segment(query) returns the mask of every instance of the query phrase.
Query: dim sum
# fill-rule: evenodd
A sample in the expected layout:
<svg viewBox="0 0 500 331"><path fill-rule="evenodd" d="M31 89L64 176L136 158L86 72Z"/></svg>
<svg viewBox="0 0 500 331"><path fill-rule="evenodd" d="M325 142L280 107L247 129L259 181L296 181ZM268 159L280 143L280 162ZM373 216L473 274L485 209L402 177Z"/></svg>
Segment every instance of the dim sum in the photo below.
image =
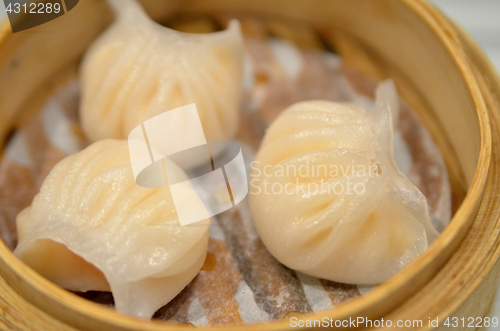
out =
<svg viewBox="0 0 500 331"><path fill-rule="evenodd" d="M378 88L375 109L371 111L355 104L344 104L325 101L310 101L298 103L285 110L268 129L253 166L250 184L250 207L256 229L267 248L280 262L291 268L313 276L339 282L355 284L377 284L384 281L421 254L438 235L429 218L425 196L399 171L394 159L392 111L397 114L396 92L392 82L385 82Z"/></svg>

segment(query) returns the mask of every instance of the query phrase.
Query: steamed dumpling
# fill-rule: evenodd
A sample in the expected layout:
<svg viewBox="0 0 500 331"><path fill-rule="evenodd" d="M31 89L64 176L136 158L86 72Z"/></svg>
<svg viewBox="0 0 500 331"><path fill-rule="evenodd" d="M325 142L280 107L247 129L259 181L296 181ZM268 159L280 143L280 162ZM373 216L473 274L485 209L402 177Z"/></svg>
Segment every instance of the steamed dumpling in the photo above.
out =
<svg viewBox="0 0 500 331"><path fill-rule="evenodd" d="M126 139L132 130L146 120L169 110L193 103L197 106L204 132L208 140L230 141L238 127L238 117L243 78L243 40L238 21L232 21L226 31L203 34L194 34L182 33L162 26L151 20L135 0L108 0L116 14L116 21L95 42L88 50L81 68L81 84L82 90L81 119L84 132L93 141L108 138Z"/></svg>
<svg viewBox="0 0 500 331"><path fill-rule="evenodd" d="M180 226L172 197L168 188L160 189L143 188L136 184L131 168L127 141L103 140L92 145L80 152L65 158L55 166L45 180L38 195L34 198L32 205L21 212L17 218L19 242L14 254L39 273L64 288L77 291L112 291L117 311L147 318L151 317L155 311L169 302L197 275L203 264L207 254L209 219L186 226ZM165 167L179 177L186 176L175 164L165 159Z"/></svg>
<svg viewBox="0 0 500 331"><path fill-rule="evenodd" d="M365 284L377 284L384 281L401 269L423 252L438 234L430 222L425 196L399 171L394 159L391 109L395 93L391 83L385 83L377 90L376 111L370 111L354 104L343 104L325 101L314 101L297 103L283 112L271 126L266 134L253 166L250 184L250 206L255 226L266 247L284 265L309 275L344 283Z"/></svg>

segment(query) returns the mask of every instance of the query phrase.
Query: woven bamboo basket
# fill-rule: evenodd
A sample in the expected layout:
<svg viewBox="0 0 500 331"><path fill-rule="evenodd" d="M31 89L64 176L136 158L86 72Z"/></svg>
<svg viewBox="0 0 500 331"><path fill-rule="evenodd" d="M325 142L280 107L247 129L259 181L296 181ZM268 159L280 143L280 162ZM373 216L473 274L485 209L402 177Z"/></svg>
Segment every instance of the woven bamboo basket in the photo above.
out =
<svg viewBox="0 0 500 331"><path fill-rule="evenodd" d="M470 37L423 0L284 0L220 1L198 0L171 1L142 0L145 9L156 21L164 22L179 14L208 15L230 12L252 13L269 19L280 18L305 22L319 31L323 42L336 50L345 60L365 73L378 79L390 77L395 81L402 96L417 112L442 152L448 171L455 207L451 223L426 252L406 268L364 297L353 300L332 310L300 317L306 320L328 318L343 320L360 316L374 320L424 320L422 330L435 329L427 324L428 319L444 321L448 317L481 317L486 315L493 299L500 272L500 206L497 202L500 189L500 81L481 51ZM22 118L41 105L56 83L54 79L75 68L89 44L112 22L112 15L104 0L81 0L77 8L53 21L12 35L8 22L0 30L0 139L5 140ZM51 283L18 260L2 242L0 246L0 329L64 330L181 330L187 326L135 319L81 298ZM261 330L291 330L288 319L248 327ZM436 329L448 329L443 324ZM472 329L465 326L457 329ZM57 35L46 32L57 31Z"/></svg>

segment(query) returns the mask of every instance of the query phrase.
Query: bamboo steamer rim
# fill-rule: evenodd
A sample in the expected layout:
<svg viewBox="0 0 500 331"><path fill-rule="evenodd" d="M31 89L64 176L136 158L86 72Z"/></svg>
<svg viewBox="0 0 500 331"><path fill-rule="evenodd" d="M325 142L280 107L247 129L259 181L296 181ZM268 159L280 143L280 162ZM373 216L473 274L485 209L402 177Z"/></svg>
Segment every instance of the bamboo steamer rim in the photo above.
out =
<svg viewBox="0 0 500 331"><path fill-rule="evenodd" d="M461 73L464 79L475 106L481 134L481 140L478 163L474 177L466 196L453 218L451 223L425 253L413 262L409 268L405 268L385 283L380 285L364 298L356 299L331 310L305 317L304 320L320 319L324 317L335 319L341 319L351 316L360 316L378 303L385 302L396 296L401 289L410 285L412 281L418 277L423 269L433 268L434 256L439 255L447 250L456 236L470 226L470 220L477 209L483 193L488 173L491 155L491 130L488 115L481 91L467 62L467 58L460 44L460 39L451 24L439 14L437 10L423 0L401 0L405 5L423 20L444 45ZM158 321L143 320L120 314L113 309L89 301L74 295L52 283L25 265L13 255L3 242L0 246L0 264L4 271L7 267L14 277L18 278L23 288L35 291L32 298L26 298L30 301L36 300L35 296L44 296L54 302L59 303L61 308L71 310L82 316L86 316L109 326L126 329L157 330L176 330L187 326L177 325L171 325ZM272 330L282 330L289 329L289 321L272 321L268 323L252 325L252 328L264 328ZM0 43L4 42L8 35L4 34L0 39ZM232 329L246 329L247 325L240 327L232 327ZM8 26L8 22L4 22L4 28ZM60 310L57 315L65 313Z"/></svg>
<svg viewBox="0 0 500 331"><path fill-rule="evenodd" d="M491 235L494 240L495 249L490 254L491 257L484 269L487 270L493 270L494 275L497 274L494 278L494 288L497 288L500 280L500 217L499 218L498 208L494 216L496 216L495 223L495 232ZM469 53L480 69L482 73L487 72L496 73L496 69L491 62L478 48L479 47L469 34L464 31L458 26L455 26L460 33L462 39L467 43L472 46ZM500 93L500 77L496 74L495 74L488 78L492 79L483 83L488 84L493 84L495 90ZM498 109L500 109L500 94L496 94L496 98L491 96L495 103ZM470 291L478 287L484 279L478 278L475 281ZM499 156L495 154L497 163L497 167L495 169L495 176L491 175L492 178L497 176L496 180L498 183L498 164ZM500 125L500 114L496 112L494 120L497 126ZM497 200L498 196L489 198ZM496 292L492 295L495 296ZM494 202L496 205L497 201ZM492 168L490 163L491 170Z"/></svg>

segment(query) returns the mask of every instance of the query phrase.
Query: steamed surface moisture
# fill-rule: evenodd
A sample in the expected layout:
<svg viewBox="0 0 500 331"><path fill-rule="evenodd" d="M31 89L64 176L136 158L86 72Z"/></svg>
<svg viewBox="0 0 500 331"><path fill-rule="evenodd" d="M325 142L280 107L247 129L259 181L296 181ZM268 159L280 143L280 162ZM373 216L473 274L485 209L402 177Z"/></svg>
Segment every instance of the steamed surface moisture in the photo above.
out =
<svg viewBox="0 0 500 331"><path fill-rule="evenodd" d="M226 31L203 34L191 34L179 32L162 26L151 20L135 0L108 0L116 15L115 21L94 43L86 53L81 69L82 100L80 113L84 132L92 141L108 138L126 139L132 130L146 120L172 109L192 103L196 104L207 140L218 141L231 140L237 130L243 81L243 39L238 21L232 21Z"/></svg>
<svg viewBox="0 0 500 331"><path fill-rule="evenodd" d="M374 112L353 104L343 104L325 101L311 101L298 103L288 108L276 119L267 132L256 159L257 163L252 172L250 192L250 206L255 226L266 247L280 262L291 268L309 275L338 282L354 284L377 284L386 280L421 254L438 235L430 221L425 197L399 170L394 160L392 112L397 116L396 92L392 83L386 82L379 87Z"/></svg>
<svg viewBox="0 0 500 331"><path fill-rule="evenodd" d="M105 140L93 144L79 153L66 157L55 166L45 180L39 193L34 199L32 204L17 216L19 244L13 253L43 276L64 288L77 291L112 291L117 310L137 316L149 318L155 311L169 302L194 278L201 268L207 253L209 219L188 226L180 226L169 188L153 189L141 187L135 183L130 164L127 141ZM165 166L180 176L185 176L177 166L165 159Z"/></svg>

